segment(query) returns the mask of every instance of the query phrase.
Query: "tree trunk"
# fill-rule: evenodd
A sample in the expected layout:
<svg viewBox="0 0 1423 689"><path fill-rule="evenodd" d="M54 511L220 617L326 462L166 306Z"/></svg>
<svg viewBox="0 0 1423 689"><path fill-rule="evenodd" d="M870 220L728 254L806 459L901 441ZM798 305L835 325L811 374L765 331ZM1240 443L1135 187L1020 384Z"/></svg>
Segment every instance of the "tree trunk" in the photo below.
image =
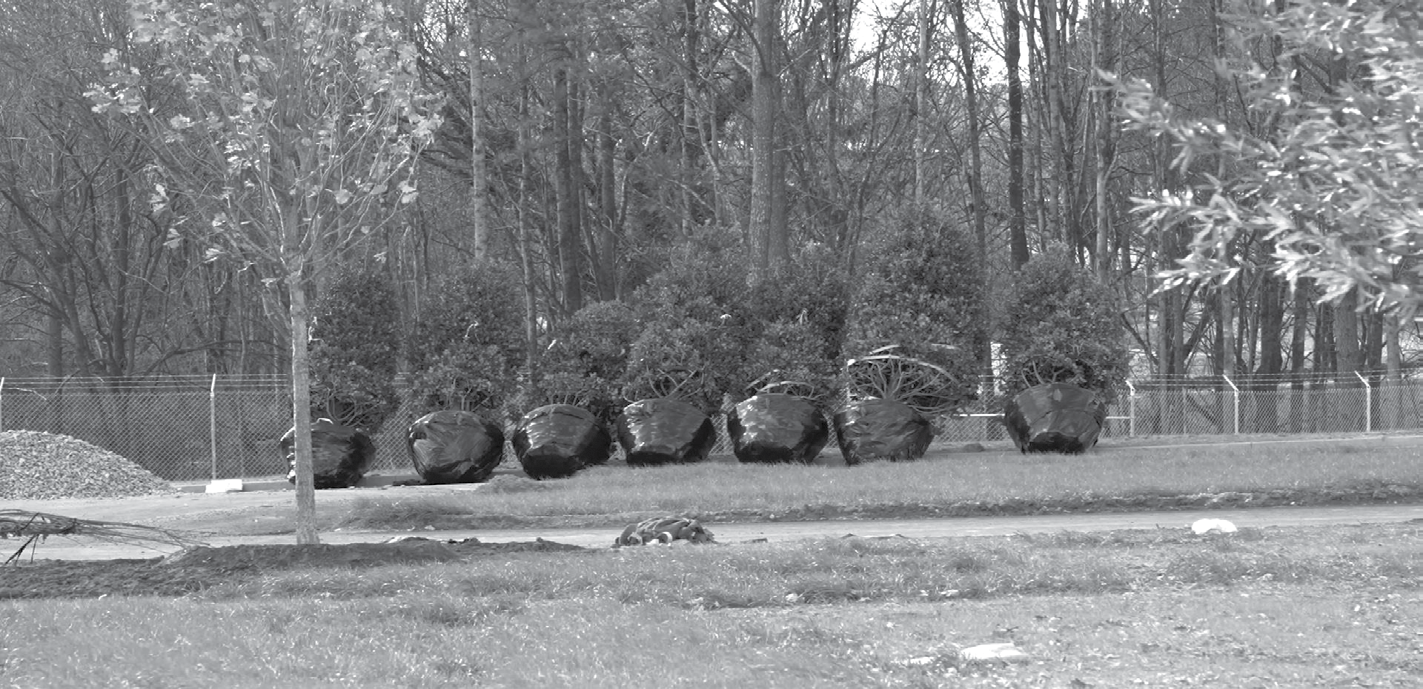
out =
<svg viewBox="0 0 1423 689"><path fill-rule="evenodd" d="M1291 385L1292 393L1290 431L1301 432L1304 428L1304 384L1301 377L1305 374L1306 342L1309 331L1308 325L1311 308L1310 294L1312 290L1312 282L1307 279L1301 279L1294 284L1293 325L1291 334L1290 357L1290 372L1293 378Z"/></svg>
<svg viewBox="0 0 1423 689"><path fill-rule="evenodd" d="M975 240L977 244L977 256L981 266L987 267L986 202L982 182L982 148L973 50L963 8L963 0L953 0L951 6L954 18L956 37L959 44L965 98L970 154L970 166L967 174L972 205L971 215Z"/></svg>
<svg viewBox="0 0 1423 689"><path fill-rule="evenodd" d="M618 279L617 268L619 233L616 174L616 141L613 130L614 116L614 104L611 98L605 96L598 141L598 173L599 207L602 215L600 225L603 235L598 262L598 284L600 298L605 301L617 299L618 294Z"/></svg>
<svg viewBox="0 0 1423 689"><path fill-rule="evenodd" d="M1237 367L1237 347L1235 329L1235 303L1233 286L1222 281L1217 286L1220 301L1221 367L1223 375L1234 375ZM1212 0L1211 24L1214 56L1222 63L1227 57L1223 37L1222 12L1216 0ZM1229 109L1227 84L1218 70L1212 82L1216 112L1224 113ZM1233 248L1229 242L1222 242L1217 250L1222 260L1233 262L1231 258L1234 254ZM1218 162L1217 176L1224 179L1227 173L1225 160L1221 158Z"/></svg>
<svg viewBox="0 0 1423 689"><path fill-rule="evenodd" d="M1359 331L1359 321L1357 309L1357 292L1351 290L1333 308L1333 326L1335 349L1338 359L1337 371L1351 379L1355 378L1354 374L1362 369L1362 364Z"/></svg>
<svg viewBox="0 0 1423 689"><path fill-rule="evenodd" d="M121 164L115 167L115 190L114 195L117 219L116 233L112 245L112 254L115 271L112 288L113 303L110 320L107 351L100 352L105 363L106 375L116 377L130 373L130 327L127 306L130 296L129 277L135 275L131 260L130 248L134 232L134 220L130 207L130 187L128 173ZM140 319L145 311L141 295L135 302L141 307L136 310L135 317ZM134 324L133 331L136 336L138 324Z"/></svg>
<svg viewBox="0 0 1423 689"><path fill-rule="evenodd" d="M679 154L681 215L680 223L683 236L689 236L695 223L695 203L693 187L696 179L694 166L696 147L700 145L700 136L697 124L694 96L697 92L696 84L700 63L698 54L700 37L697 0L684 0L682 21L683 39L683 66L681 102L681 130Z"/></svg>
<svg viewBox="0 0 1423 689"><path fill-rule="evenodd" d="M914 179L913 200L916 212L922 211L926 202L926 181L927 117L929 94L927 73L930 54L930 17L934 7L933 0L920 0L917 22L918 40L915 73L914 125L915 131L914 156Z"/></svg>
<svg viewBox="0 0 1423 689"><path fill-rule="evenodd" d="M574 174L570 152L575 140L570 119L570 103L571 89L568 66L564 63L555 68L553 113L555 137L555 185L559 263L562 285L562 313L570 316L582 307L582 242ZM568 59L566 51L563 58Z"/></svg>
<svg viewBox="0 0 1423 689"><path fill-rule="evenodd" d="M776 233L784 233L786 228L776 226L776 176L779 171L775 154L777 105L779 88L776 56L779 10L779 0L755 0L754 30L756 55L753 79L752 187L749 229L753 247L752 278L758 282L770 275L776 245L781 242Z"/></svg>
<svg viewBox="0 0 1423 689"><path fill-rule="evenodd" d="M45 317L46 331L45 335L46 367L48 375L57 378L65 377L64 355L63 318L57 311L57 307L49 312Z"/></svg>
<svg viewBox="0 0 1423 689"><path fill-rule="evenodd" d="M537 364L541 348L538 339L538 281L532 254L535 243L527 214L529 205L527 184L531 173L529 158L529 115L531 95L528 83L523 81L520 88L519 109L516 131L518 145L520 170L517 189L518 196L515 210L518 227L519 246L524 295L526 351L525 364L529 372L531 382L537 382L539 374ZM527 57L521 45L518 51L518 62L526 65Z"/></svg>
<svg viewBox="0 0 1423 689"><path fill-rule="evenodd" d="M1107 284L1110 275L1112 255L1109 242L1112 224L1109 211L1108 194L1108 183L1114 160L1114 133L1116 129L1112 121L1115 104L1114 90L1108 86L1096 91L1095 98L1098 102L1095 190L1096 239L1095 244L1096 272L1099 280ZM1098 69L1114 73L1119 72L1113 36L1115 11L1111 0L1101 0L1093 18L1098 27L1098 36L1093 45Z"/></svg>
<svg viewBox="0 0 1423 689"><path fill-rule="evenodd" d="M296 542L300 545L320 543L316 528L310 408L310 379L308 346L309 334L309 321L304 273L299 266L285 268L288 272L286 279L289 296L289 312L292 335L291 364L295 467L296 529Z"/></svg>
<svg viewBox="0 0 1423 689"><path fill-rule="evenodd" d="M1314 371L1323 373L1337 372L1338 359L1335 347L1335 332L1333 319L1335 307L1321 305L1316 309L1317 319L1315 326L1315 349L1314 356L1315 362Z"/></svg>
<svg viewBox="0 0 1423 689"><path fill-rule="evenodd" d="M1361 388L1365 383L1357 377L1362 365L1357 304L1358 298L1356 290L1351 290L1333 307L1333 321L1334 347L1337 358L1337 371L1340 376L1340 383L1347 388ZM1341 408L1348 416L1344 427L1337 430L1360 430L1365 422L1362 410L1363 395L1361 391L1356 400L1349 400L1350 404Z"/></svg>
<svg viewBox="0 0 1423 689"><path fill-rule="evenodd" d="M1049 130L1052 146L1052 178L1050 191L1053 207L1050 221L1056 226L1054 232L1068 243L1075 257L1080 258L1083 247L1083 237L1078 215L1078 197L1077 192L1078 174L1075 156L1075 143L1066 105L1067 73L1067 39L1062 33L1075 22L1075 18L1060 11L1053 0L1039 0L1044 66L1042 77L1045 88L1045 126ZM1063 10L1072 6L1064 3Z"/></svg>
<svg viewBox="0 0 1423 689"><path fill-rule="evenodd" d="M1037 23L1040 36L1041 64L1039 78L1041 84L1040 95L1042 100L1039 118L1040 128L1039 135L1045 139L1044 147L1050 146L1054 149L1039 162L1041 166L1037 171L1041 184L1041 193L1047 224L1042 226L1051 237L1061 240L1073 241L1063 234L1060 173L1061 161L1058 155L1058 125L1056 71L1055 63L1057 59L1056 28L1056 0L1031 0L1037 3ZM1052 174L1053 182L1049 184L1049 165L1060 171Z"/></svg>
<svg viewBox="0 0 1423 689"><path fill-rule="evenodd" d="M1018 71L1020 56L1020 23L1019 0L1003 0L1009 129L1007 164L1011 262L1015 272L1027 263L1030 257L1027 240L1024 205L1023 118L1023 96L1021 79Z"/></svg>
<svg viewBox="0 0 1423 689"><path fill-rule="evenodd" d="M1025 169L1023 178L1026 198L1025 203L1032 205L1027 210L1036 228L1040 241L1055 236L1056 232L1053 225L1049 223L1050 213L1048 203L1044 170L1047 165L1045 153L1045 136L1046 118L1045 95L1042 89L1034 88L1033 93L1039 101L1037 108L1024 108L1024 126L1029 130L1025 134ZM1035 20L1030 20L1023 31L1029 56L1027 62L1028 84L1037 85L1043 83L1042 49L1039 43ZM1029 11L1026 16L1031 18L1036 16L1034 0L1022 0ZM1031 137L1031 146L1026 140Z"/></svg>
<svg viewBox="0 0 1423 689"><path fill-rule="evenodd" d="M1233 284L1219 284L1216 291L1218 314L1218 322L1219 346L1217 363L1219 372L1227 384L1221 387L1222 392L1235 389L1237 373L1234 301ZM1226 396L1222 394L1222 425L1227 417L1227 403ZM1222 432L1230 432L1223 427Z"/></svg>
<svg viewBox="0 0 1423 689"><path fill-rule="evenodd" d="M1218 361L1220 374L1227 376L1235 376L1237 372L1237 348L1235 302L1233 291L1235 283L1218 285L1216 292L1218 300L1219 314L1220 356Z"/></svg>
<svg viewBox="0 0 1423 689"><path fill-rule="evenodd" d="M1385 314L1386 334L1386 359L1385 363L1386 371L1385 383L1387 412L1382 416L1393 428L1403 428L1408 426L1408 415L1403 405L1402 357L1400 338L1401 322L1397 311Z"/></svg>
<svg viewBox="0 0 1423 689"><path fill-rule="evenodd" d="M573 208L574 227L579 236L582 247L580 254L580 277L583 269L591 267L595 270L598 255L598 234L592 230L593 221L590 216L590 205L587 198L587 182L583 156L584 150L585 95L583 82L579 77L578 71L570 69L568 83L568 142L570 186ZM579 309L586 302L587 298L580 278L580 292ZM597 293L596 283L593 287L593 294Z"/></svg>
<svg viewBox="0 0 1423 689"><path fill-rule="evenodd" d="M954 20L956 38L960 48L961 68L964 88L970 153L970 165L967 174L972 205L971 216L976 248L976 257L985 274L985 279L991 281L990 269L992 265L988 259L986 222L987 204L982 182L982 137L977 95L977 84L973 50L963 5L964 0L952 0L950 5ZM992 376L992 344L986 329L979 329L974 345L977 350L974 357L982 363L982 374ZM983 297L983 313L989 313L988 294L986 290Z"/></svg>
<svg viewBox="0 0 1423 689"><path fill-rule="evenodd" d="M1377 311L1368 311L1363 316L1363 336L1361 357L1362 365L1362 370L1368 373L1372 379L1383 366L1384 350L1384 334L1386 315Z"/></svg>
<svg viewBox="0 0 1423 689"><path fill-rule="evenodd" d="M1314 334L1315 339L1314 370L1318 375L1313 385L1320 386L1328 373L1337 373L1338 359L1335 343L1335 334L1333 318L1335 309L1331 306L1321 305L1315 309L1317 316ZM1334 424L1324 412L1323 395L1316 395L1311 400L1311 405L1306 409L1307 431L1342 430Z"/></svg>
<svg viewBox="0 0 1423 689"><path fill-rule="evenodd" d="M1260 286L1259 342L1260 362L1255 373L1263 379L1254 386L1257 400L1256 427L1255 432L1271 433L1278 432L1278 406L1276 396L1278 378L1283 366L1283 356L1281 332L1283 327L1283 292L1284 286L1280 280L1267 272L1261 277Z"/></svg>
<svg viewBox="0 0 1423 689"><path fill-rule="evenodd" d="M471 210L473 230L473 258L476 263L482 262L487 256L489 231L486 209L486 193L487 185L484 147L480 125L480 109L483 99L483 77L480 56L482 48L483 23L477 8L478 0L469 0L468 17L469 42L468 47L470 106L469 120L471 140Z"/></svg>
<svg viewBox="0 0 1423 689"><path fill-rule="evenodd" d="M1158 310L1158 374L1164 378L1169 386L1185 371L1185 352L1182 296L1179 290L1160 291ZM1154 85L1158 93L1166 96L1168 91L1165 76L1165 21L1163 0L1150 0L1150 11L1154 44ZM1157 138L1153 150L1153 183L1157 193L1174 189L1177 181L1170 164L1172 152L1164 138ZM1159 270L1171 269L1180 252L1179 229L1173 226L1156 227L1158 246L1156 265ZM1184 427L1182 400L1177 389L1167 388L1163 405L1163 432L1181 432Z"/></svg>

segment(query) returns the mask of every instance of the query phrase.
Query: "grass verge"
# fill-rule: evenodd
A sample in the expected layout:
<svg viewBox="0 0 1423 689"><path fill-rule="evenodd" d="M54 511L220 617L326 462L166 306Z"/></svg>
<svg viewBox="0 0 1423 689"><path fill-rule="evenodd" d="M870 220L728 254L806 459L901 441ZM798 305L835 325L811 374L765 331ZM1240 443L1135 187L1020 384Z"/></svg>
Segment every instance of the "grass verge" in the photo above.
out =
<svg viewBox="0 0 1423 689"><path fill-rule="evenodd" d="M1161 510L1263 506L1417 502L1423 499L1423 453L1419 447L1372 438L1315 444L1265 442L1229 445L1123 448L1075 456L1019 454L1015 452L939 453L915 462L870 464L853 467L743 465L723 462L635 469L624 466L594 467L568 479L537 482L505 472L477 490L438 498L377 497L353 501L346 511L329 514L323 527L352 530L453 529L540 527L612 527L667 513L695 516L711 522L971 516L1065 512Z"/></svg>

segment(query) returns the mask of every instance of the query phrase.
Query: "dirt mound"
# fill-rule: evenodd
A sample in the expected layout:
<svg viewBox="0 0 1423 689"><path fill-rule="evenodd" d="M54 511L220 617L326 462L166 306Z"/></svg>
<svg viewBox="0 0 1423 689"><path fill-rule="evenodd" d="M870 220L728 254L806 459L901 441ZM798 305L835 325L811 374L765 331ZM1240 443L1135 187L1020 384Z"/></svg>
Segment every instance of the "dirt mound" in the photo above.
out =
<svg viewBox="0 0 1423 689"><path fill-rule="evenodd" d="M327 567L363 567L393 564L424 564L462 560L479 555L509 552L530 552L568 550L580 550L580 547L538 539L523 543L482 543L473 538L450 541L441 541L415 537L409 537L389 542L342 544L252 544L217 547L204 546L188 548L160 560L166 566L280 569L308 566Z"/></svg>
<svg viewBox="0 0 1423 689"><path fill-rule="evenodd" d="M408 538L393 542L345 544L271 544L189 548L164 558L81 561L39 560L0 565L0 599L91 598L108 595L176 597L195 593L226 583L239 583L267 571L304 567L369 567L387 565L417 565L459 561L475 557L515 552L551 552L584 550L578 546L542 540L508 543L482 543L473 538L454 541Z"/></svg>
<svg viewBox="0 0 1423 689"><path fill-rule="evenodd" d="M21 500L45 500L71 498L111 498L143 496L175 492L174 488L166 481L122 456L73 437L36 431L0 431L0 499Z"/></svg>
<svg viewBox="0 0 1423 689"><path fill-rule="evenodd" d="M0 565L0 599L95 598L102 596L151 596L176 597L198 592L218 584L256 576L261 570L226 569L205 567L163 567L158 559L124 559L119 560L67 561L50 560Z"/></svg>

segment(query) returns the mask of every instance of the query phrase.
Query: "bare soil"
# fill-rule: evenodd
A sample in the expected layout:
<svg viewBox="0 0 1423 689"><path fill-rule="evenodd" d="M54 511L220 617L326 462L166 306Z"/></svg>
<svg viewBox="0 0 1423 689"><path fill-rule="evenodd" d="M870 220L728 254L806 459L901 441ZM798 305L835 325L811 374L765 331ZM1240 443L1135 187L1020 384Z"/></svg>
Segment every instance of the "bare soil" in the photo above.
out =
<svg viewBox="0 0 1423 689"><path fill-rule="evenodd" d="M108 595L139 596L181 596L274 570L302 567L357 567L444 562L516 552L576 550L581 547L534 538L526 542L483 543L471 537L448 542L407 536L394 542L299 545L288 543L188 547L170 555L148 558L52 559L54 539L27 544L21 539L0 540L0 599L47 598L90 598ZM194 492L115 499L77 499L8 501L5 508L161 528L201 542L210 536L248 536L291 533L294 511L291 490L265 490L214 494ZM407 497L436 496L474 488L467 486L394 486L320 491L317 497L320 510L330 510L350 501L391 491ZM86 541L86 545L103 553L105 544ZM115 547L114 552L132 551L133 547Z"/></svg>

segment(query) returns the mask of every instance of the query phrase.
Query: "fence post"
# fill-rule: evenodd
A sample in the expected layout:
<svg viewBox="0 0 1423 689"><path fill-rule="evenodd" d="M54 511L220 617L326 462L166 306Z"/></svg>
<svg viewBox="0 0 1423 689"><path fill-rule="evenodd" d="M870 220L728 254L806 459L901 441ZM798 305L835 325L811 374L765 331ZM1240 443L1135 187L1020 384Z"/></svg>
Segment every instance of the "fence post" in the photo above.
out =
<svg viewBox="0 0 1423 689"><path fill-rule="evenodd" d="M1136 388L1128 378L1125 382L1129 390L1129 412L1128 416L1129 426L1129 437L1135 437L1136 421L1136 416L1135 412L1136 406Z"/></svg>
<svg viewBox="0 0 1423 689"><path fill-rule="evenodd" d="M1368 380L1357 371L1354 372L1364 385L1366 397L1365 412L1365 432L1372 432L1372 387Z"/></svg>
<svg viewBox="0 0 1423 689"><path fill-rule="evenodd" d="M4 386L6 378L4 376L0 376L0 430L4 430L3 419L3 396Z"/></svg>
<svg viewBox="0 0 1423 689"><path fill-rule="evenodd" d="M1233 406L1233 433L1238 435L1240 431L1240 390L1228 376L1222 375L1222 377L1232 390Z"/></svg>
<svg viewBox="0 0 1423 689"><path fill-rule="evenodd" d="M210 388L210 445L212 474L211 479L214 481L218 480L217 472L217 440L216 417L215 405L216 397L215 393L217 380L217 374L213 374L211 379Z"/></svg>

